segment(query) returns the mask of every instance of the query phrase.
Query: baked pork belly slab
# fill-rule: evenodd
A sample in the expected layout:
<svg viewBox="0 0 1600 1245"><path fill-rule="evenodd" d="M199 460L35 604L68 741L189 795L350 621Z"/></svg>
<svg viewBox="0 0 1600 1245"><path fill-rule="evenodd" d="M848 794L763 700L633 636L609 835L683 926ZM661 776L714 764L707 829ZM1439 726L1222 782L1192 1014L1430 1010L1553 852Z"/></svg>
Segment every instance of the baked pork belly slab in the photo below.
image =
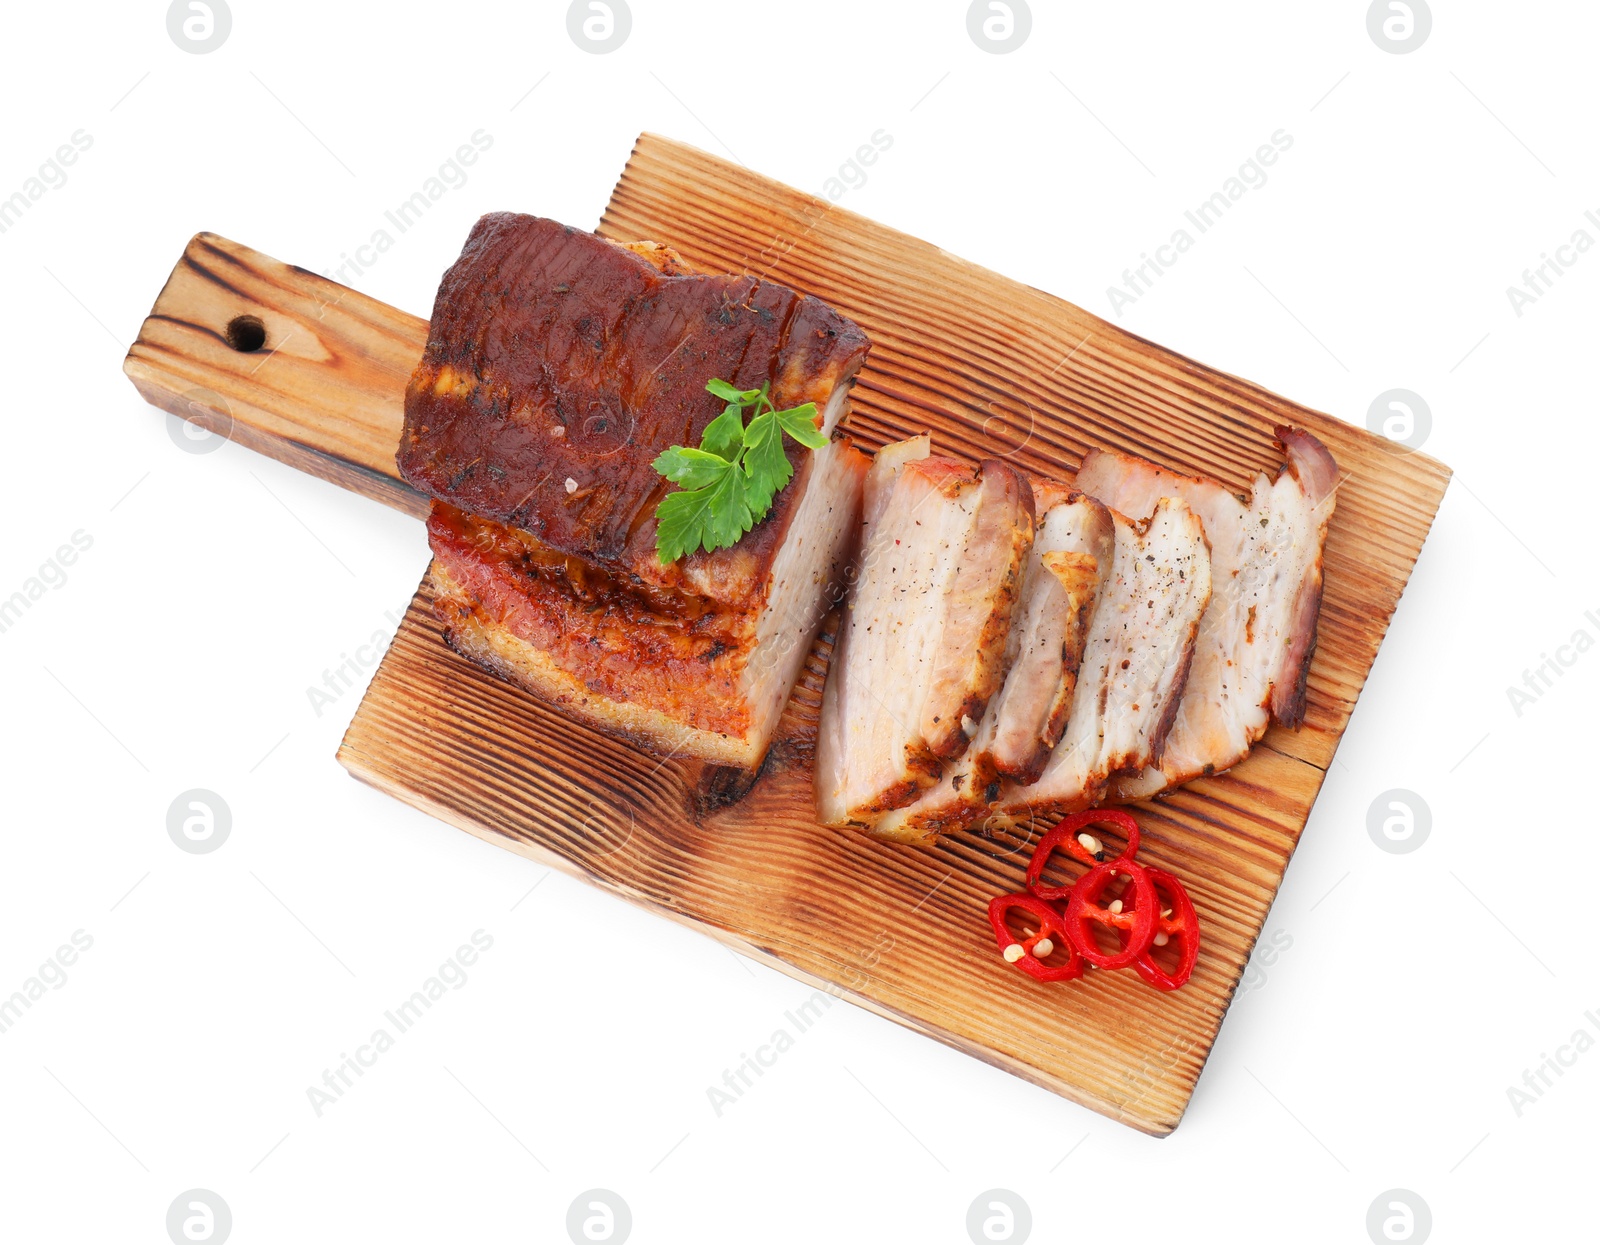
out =
<svg viewBox="0 0 1600 1245"><path fill-rule="evenodd" d="M1035 783L1004 782L995 806L1014 818L1036 813L1060 815L1091 806L1103 798L1109 780L1121 771L1138 772L1157 762L1189 674L1200 622L1211 594L1211 561L1201 521L1180 498L1161 498L1148 518L1136 522L1113 510L1114 546L1111 571L1099 592L1078 672L1067 725Z"/></svg>
<svg viewBox="0 0 1600 1245"><path fill-rule="evenodd" d="M1037 780L1067 724L1083 652L1102 581L1112 572L1114 541L1113 517L1104 505L1081 494L1034 482L1035 505L1040 515L1005 653L1006 675L998 693L990 700L966 753L911 805L887 814L872 830L879 837L921 842L967 827L983 817L999 795L1003 777L1027 784Z"/></svg>
<svg viewBox="0 0 1600 1245"><path fill-rule="evenodd" d="M866 525L855 586L831 663L818 732L816 778L819 818L824 824L871 826L886 812L910 804L964 753L1003 677L1006 645L1034 533L1034 501L1029 484L1013 467L994 459L974 465L928 454L926 437L881 450L866 483Z"/></svg>
<svg viewBox="0 0 1600 1245"><path fill-rule="evenodd" d="M801 494L788 487L779 493L766 520L730 549L696 553L664 567L657 558L655 508L671 486L652 468L656 456L673 445L695 446L724 404L705 392L706 382L721 378L744 390L771 380L773 401L780 409L815 401L830 434L843 414L849 384L870 348L860 329L819 301L752 277L691 274L667 248L629 248L543 218L497 213L481 218L437 293L426 351L408 386L398 466L408 484L459 509L527 531L551 550L612 567L648 582L740 606L761 595ZM786 441L791 462L798 466L808 451Z"/></svg>
<svg viewBox="0 0 1600 1245"><path fill-rule="evenodd" d="M1109 795L1120 801L1144 798L1194 778L1227 769L1244 758L1272 721L1297 727L1304 716L1306 675L1315 645L1322 590L1322 556L1328 525L1335 509L1338 469L1332 457L1315 436L1282 426L1275 433L1287 459L1274 480L1259 474L1248 498L1237 497L1215 481L1178 475L1131 456L1091 450L1077 476L1077 486L1125 514L1145 516L1165 497L1181 497L1200 517L1212 550L1213 597L1202 620L1189 680L1158 763L1113 781Z"/></svg>
<svg viewBox="0 0 1600 1245"><path fill-rule="evenodd" d="M831 434L845 412L850 384L870 347L857 326L816 300L757 278L693 273L672 250L646 242L625 246L540 218L497 213L480 219L438 291L426 352L408 386L398 466L406 481L435 499L429 528L437 609L454 648L590 724L655 751L752 769L759 765L822 619L838 601L859 534L861 490L870 461L842 438L815 452L786 443L795 474L764 519L732 547L662 565L656 551L655 508L671 487L651 465L671 445L695 445L724 404L704 390L712 378L750 389L769 381L778 408L816 402L821 426Z"/></svg>

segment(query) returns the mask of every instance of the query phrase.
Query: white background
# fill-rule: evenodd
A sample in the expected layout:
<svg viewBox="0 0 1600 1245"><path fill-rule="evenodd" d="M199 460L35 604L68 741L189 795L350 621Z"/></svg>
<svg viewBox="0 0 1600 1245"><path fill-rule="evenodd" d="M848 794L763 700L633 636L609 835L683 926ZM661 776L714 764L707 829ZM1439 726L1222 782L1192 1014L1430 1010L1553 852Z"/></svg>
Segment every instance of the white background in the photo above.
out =
<svg viewBox="0 0 1600 1245"><path fill-rule="evenodd" d="M164 1241L167 1205L184 1189L213 1189L232 1207L234 1241L563 1241L568 1203L593 1186L627 1199L636 1242L965 1241L967 1207L984 1189L1012 1189L1031 1206L1034 1238L1365 1242L1368 1205L1392 1187L1421 1196L1442 1242L1597 1238L1592 1188L1600 1053L1587 1052L1518 1116L1506 1092L1600 1012L1594 945L1593 709L1600 655L1586 654L1520 716L1505 691L1600 611L1591 494L1597 450L1593 367L1600 253L1590 252L1519 318L1505 291L1598 212L1594 5L1445 3L1420 51L1392 56L1368 38L1365 2L1036 3L1031 38L1010 56L975 47L960 2L634 3L632 37L604 57L574 46L561 3L343 4L234 0L231 38L207 56L175 47L160 3L7 6L0 195L11 194L78 129L94 144L0 241L7 432L0 598L17 590L80 529L93 544L0 640L6 806L0 862L0 996L18 988L79 928L94 945L0 1040L0 1234L9 1241ZM815 192L880 128L894 143L842 204L1110 316L1106 290L1281 128L1293 148L1120 322L1133 331L1356 423L1382 390L1414 389L1434 414L1428 449L1457 473L1265 930L1282 951L1232 1007L1182 1127L1156 1142L847 1005L837 1005L736 1105L715 1116L706 1093L809 992L699 936L455 831L349 780L333 757L358 693L315 714L306 691L407 601L427 561L421 524L238 448L184 454L119 372L122 357L189 235L208 228L313 270L331 270L479 128L494 140L471 174L354 284L418 314L479 213L514 208L593 227L640 129L659 130ZM319 1119L305 1092L478 928L495 939L469 977ZM165 830L169 803L197 786L225 797L234 829L213 855L179 852ZM1411 854L1381 852L1366 831L1369 804L1399 787L1431 807L1432 836Z"/></svg>

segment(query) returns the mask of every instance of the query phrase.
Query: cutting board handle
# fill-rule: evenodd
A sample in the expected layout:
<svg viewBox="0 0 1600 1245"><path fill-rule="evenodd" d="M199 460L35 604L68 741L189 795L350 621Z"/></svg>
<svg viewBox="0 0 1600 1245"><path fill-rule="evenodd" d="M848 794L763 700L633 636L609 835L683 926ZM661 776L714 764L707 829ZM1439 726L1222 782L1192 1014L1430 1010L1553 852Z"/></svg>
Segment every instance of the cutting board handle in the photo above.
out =
<svg viewBox="0 0 1600 1245"><path fill-rule="evenodd" d="M123 369L145 400L161 409L299 469L422 518L427 501L398 478L394 461L403 422L403 390L426 345L428 322L331 281L214 234L200 233L190 240L126 357Z"/></svg>

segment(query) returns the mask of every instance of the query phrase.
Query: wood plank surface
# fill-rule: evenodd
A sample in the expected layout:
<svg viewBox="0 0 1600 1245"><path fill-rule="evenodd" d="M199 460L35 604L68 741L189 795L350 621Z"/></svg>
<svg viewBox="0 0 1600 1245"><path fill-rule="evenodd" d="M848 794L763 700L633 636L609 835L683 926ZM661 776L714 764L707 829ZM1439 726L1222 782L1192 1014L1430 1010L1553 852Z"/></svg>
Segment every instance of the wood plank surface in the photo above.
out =
<svg viewBox="0 0 1600 1245"><path fill-rule="evenodd" d="M394 461L402 429L404 388L426 345L428 321L212 233L192 237L125 358L124 371L148 402L268 456L422 518L428 501L399 479ZM263 327L261 345L245 352L229 342L229 326L242 317L253 317Z"/></svg>
<svg viewBox="0 0 1600 1245"><path fill-rule="evenodd" d="M874 340L848 425L867 446L930 430L938 453L1009 457L1025 470L1068 479L1091 444L1126 450L1245 489L1254 470L1276 468L1272 425L1291 421L1324 439L1344 475L1327 549L1326 591L1304 729L1272 732L1243 765L1138 808L1149 860L1183 877L1200 913L1205 944L1191 985L1160 995L1128 972L1094 973L1071 985L1038 986L998 959L983 909L991 896L1018 889L1036 826L967 833L928 850L817 827L811 810L811 746L832 628L817 643L759 781L738 801L709 784L701 766L641 753L582 727L458 657L445 646L424 581L347 734L338 757L353 774L446 821L704 930L745 953L1139 1129L1162 1136L1179 1121L1449 478L1441 464L1136 338L1060 300L971 265L931 246L678 143L642 135L600 226L606 237L667 242L703 269L756 272L823 298L860 323ZM129 357L128 372L152 402L195 418L190 390L220 395L242 442L415 513L419 499L392 478L402 389L424 341L425 323L221 239L201 235L191 244ZM227 346L226 322L239 314L258 314L281 347L267 362Z"/></svg>

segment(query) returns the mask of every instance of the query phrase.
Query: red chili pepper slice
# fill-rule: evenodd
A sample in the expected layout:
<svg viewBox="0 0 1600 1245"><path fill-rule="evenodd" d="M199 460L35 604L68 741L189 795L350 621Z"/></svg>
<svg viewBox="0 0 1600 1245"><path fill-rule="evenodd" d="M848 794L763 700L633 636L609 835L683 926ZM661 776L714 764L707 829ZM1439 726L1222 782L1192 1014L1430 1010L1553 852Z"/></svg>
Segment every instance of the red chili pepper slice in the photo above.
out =
<svg viewBox="0 0 1600 1245"><path fill-rule="evenodd" d="M1046 903L1030 895L1019 894L1002 896L990 901L989 916L1002 956L1032 978L1041 982L1064 981L1082 977L1085 962L1063 927L1060 914ZM1007 924L1008 913L1021 910L1039 925L1038 931L1020 940L1012 934ZM1050 965L1043 961L1058 948L1064 949L1069 957L1064 964ZM1037 950L1047 939L1051 944L1041 957ZM1006 954L1012 946L1020 947L1020 953Z"/></svg>
<svg viewBox="0 0 1600 1245"><path fill-rule="evenodd" d="M1197 959L1199 947L1199 925L1194 907L1185 889L1176 877L1158 868L1146 867L1145 871L1155 891L1160 909L1171 909L1172 916L1158 916L1155 932L1179 939L1179 961L1176 971L1170 974L1156 964L1151 953L1154 943L1133 960L1133 967L1146 982L1164 991L1177 990L1189 980Z"/></svg>
<svg viewBox="0 0 1600 1245"><path fill-rule="evenodd" d="M1159 911L1154 887L1147 870L1125 855L1115 860L1098 865L1083 876L1072 888L1064 916L1064 925L1074 948L1090 963L1101 970L1130 967L1147 952L1157 931ZM1121 951L1107 955L1099 946L1091 927L1097 924L1117 932L1122 941ZM1121 896L1104 905L1101 896L1113 880L1126 873L1132 881Z"/></svg>
<svg viewBox="0 0 1600 1245"><path fill-rule="evenodd" d="M1065 818L1043 836L1035 850L1026 874L1027 890L1036 897L1047 900L1062 900L1068 898L1073 888L1041 885L1042 874L1053 854L1058 848L1087 866L1099 863L1094 855L1078 841L1078 835L1089 825L1114 826L1125 834L1127 841L1123 856L1131 860L1138 850L1140 835L1137 823L1129 814L1118 809L1091 809Z"/></svg>

